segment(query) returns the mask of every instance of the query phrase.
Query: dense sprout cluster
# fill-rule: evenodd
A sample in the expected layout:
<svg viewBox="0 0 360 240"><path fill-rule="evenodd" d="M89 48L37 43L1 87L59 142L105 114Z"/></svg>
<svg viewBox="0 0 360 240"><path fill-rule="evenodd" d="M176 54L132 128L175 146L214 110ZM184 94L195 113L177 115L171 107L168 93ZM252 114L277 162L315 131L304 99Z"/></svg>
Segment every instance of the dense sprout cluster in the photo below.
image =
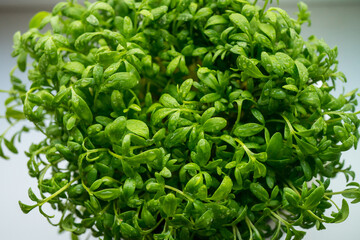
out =
<svg viewBox="0 0 360 240"><path fill-rule="evenodd" d="M150 0L138 1L130 0L86 2L82 5L70 0L56 5L51 12L40 12L30 21L30 31L15 34L13 56L18 58L18 70L27 71L27 57L33 59L27 76L31 83L29 90L14 74L15 68L11 74L12 88L7 104L6 118L12 123L26 118L34 124L34 128L44 134L45 139L37 144L32 144L27 154L30 177L38 178L39 197L29 188L29 196L35 205L19 204L25 214L36 207L54 225L73 234L74 239L89 229L95 237L104 239L278 239L285 234L287 239L301 239L305 234L300 228L325 228L324 223L336 223L345 220L348 214L348 205L345 199L331 216L324 216L325 210L336 204L331 198L338 193L356 202L360 200L359 184L353 183L342 192L335 193L328 189L330 179L343 172L349 181L355 174L340 161L341 153L357 145L359 120L355 111L355 91L335 97L331 93L337 80L346 80L343 74L337 71L337 48L332 49L322 40L312 37L307 41L300 36L301 24L310 22L306 4L300 3L297 21L293 19L283 10L276 7L259 6L247 0ZM49 204L63 215L57 224L42 209L43 204ZM24 128L10 140L3 140L9 149L15 152L14 141L16 135L28 130Z"/></svg>

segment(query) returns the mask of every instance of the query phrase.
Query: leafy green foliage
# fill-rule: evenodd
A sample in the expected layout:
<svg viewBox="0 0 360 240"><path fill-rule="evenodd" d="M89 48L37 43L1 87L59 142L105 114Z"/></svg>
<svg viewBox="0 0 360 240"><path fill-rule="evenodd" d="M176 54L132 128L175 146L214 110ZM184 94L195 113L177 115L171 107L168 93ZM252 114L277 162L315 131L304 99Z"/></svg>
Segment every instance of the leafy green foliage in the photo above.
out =
<svg viewBox="0 0 360 240"><path fill-rule="evenodd" d="M343 172L349 182L355 175L340 159L342 152L357 146L359 135L359 120L355 111L357 90L335 97L331 93L338 80L346 81L343 74L337 71L337 48L331 49L324 41L312 36L306 41L300 35L301 25L310 21L306 5L300 2L297 20L291 19L284 10L274 7L267 9L267 0L262 8L247 0L200 1L180 0L121 1L105 0L81 5L73 1L61 2L54 7L52 12L39 12L30 22L28 32L15 34L13 57L17 57L17 69L27 72L31 84L29 89L14 75L16 67L11 72L12 88L6 101L6 117L11 126L24 119L30 120L45 139L38 144L33 143L27 153L29 174L38 180L39 197L29 188L29 197L35 204L29 205L19 202L24 214L36 208L54 225L71 232L74 239L90 228L95 237L109 239L279 239L284 235L289 239L301 239L306 234L298 228L325 228L324 223L339 223L347 218L349 210L346 200L328 217L324 212L334 204L331 197L339 194L355 203L360 201L360 186L352 181L344 191L334 193L329 189L330 179ZM30 129L25 127L11 138L6 137L6 130L0 137L0 157L7 159L3 147L17 154L15 140ZM50 218L41 208L46 202L63 214L58 223L52 223ZM31 66L27 66L27 57L33 59Z"/></svg>

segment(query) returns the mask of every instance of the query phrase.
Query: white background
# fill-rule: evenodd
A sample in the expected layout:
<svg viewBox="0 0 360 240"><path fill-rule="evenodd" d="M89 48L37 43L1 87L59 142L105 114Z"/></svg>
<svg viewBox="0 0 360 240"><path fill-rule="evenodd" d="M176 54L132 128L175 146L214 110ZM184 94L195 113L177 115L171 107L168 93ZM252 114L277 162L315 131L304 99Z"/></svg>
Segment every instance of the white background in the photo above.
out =
<svg viewBox="0 0 360 240"><path fill-rule="evenodd" d="M307 37L313 34L319 38L323 38L331 47L338 46L339 52L339 69L345 73L348 79L346 87L349 91L360 86L359 81L360 57L360 0L314 0L305 2L309 5L312 14L312 28L304 27L302 36ZM36 182L28 176L26 165L27 159L23 153L16 155L11 155L11 161L0 160L0 239L14 240L27 239L47 240L52 239L60 239L69 240L70 236L66 233L59 235L56 228L49 225L46 220L35 210L26 215L22 213L18 206L18 199L26 203L31 203L27 196L27 190L30 186L37 190ZM14 0L8 1L0 0L0 89L10 89L8 73L15 64L15 60L11 58L12 35L18 30L22 32L26 31L30 19L37 11L50 10L50 6L59 1L53 0ZM326 225L327 230L323 231L310 230L304 240L326 239L331 240L360 240L360 205L350 205L350 215L347 221L341 224ZM342 155L357 173L356 181L360 181L360 167L359 150L352 150ZM20 152L26 151L31 142L40 139L39 135L32 133L23 138L23 142L19 144ZM280 0L280 6L285 8L292 14L296 12L296 0ZM332 183L332 188L336 190L342 189L346 183L341 175ZM0 93L0 115L4 115L5 110L3 105L6 95ZM7 123L0 118L0 134L6 129ZM341 93L343 88L339 87L337 91Z"/></svg>

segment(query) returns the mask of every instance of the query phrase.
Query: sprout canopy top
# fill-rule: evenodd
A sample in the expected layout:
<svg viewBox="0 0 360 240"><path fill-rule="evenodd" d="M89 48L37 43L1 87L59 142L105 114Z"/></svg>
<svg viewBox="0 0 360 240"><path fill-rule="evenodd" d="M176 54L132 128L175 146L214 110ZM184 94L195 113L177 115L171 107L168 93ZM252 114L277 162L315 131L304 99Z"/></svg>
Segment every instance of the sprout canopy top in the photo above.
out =
<svg viewBox="0 0 360 240"><path fill-rule="evenodd" d="M344 174L349 182L355 175L341 160L341 153L357 145L359 136L359 120L355 111L356 91L335 97L332 93L337 81L346 81L344 74L337 71L337 48L331 48L323 41L313 36L306 40L301 37L301 24L310 22L306 4L300 2L296 20L279 7L267 7L268 0L258 6L257 1L237 0L107 0L81 4L70 0L56 4L51 12L40 12L31 19L28 32L15 34L13 57L17 57L17 67L11 71L12 88L6 103L6 116L11 125L25 119L31 122L33 130L43 133L44 140L33 143L27 153L29 174L38 180L38 192L29 191L30 204L18 203L25 214L36 208L54 225L63 230L72 232L73 239L89 230L94 236L103 239L177 239L182 240L197 239L223 240L238 239L301 239L306 234L301 230L315 227L323 230L327 223L340 223L350 214L347 200L337 203L332 200L332 195L342 195L354 202L360 201L359 183L351 182L343 192L334 192L329 188L330 180L339 174ZM30 128L24 127L12 137L3 134L0 141L11 151L16 152L15 139ZM41 207L49 203L62 217L56 222ZM27 73L30 84L25 84L15 76L17 69ZM326 210L334 205L338 210L330 215ZM0 156L6 158L1 147Z"/></svg>

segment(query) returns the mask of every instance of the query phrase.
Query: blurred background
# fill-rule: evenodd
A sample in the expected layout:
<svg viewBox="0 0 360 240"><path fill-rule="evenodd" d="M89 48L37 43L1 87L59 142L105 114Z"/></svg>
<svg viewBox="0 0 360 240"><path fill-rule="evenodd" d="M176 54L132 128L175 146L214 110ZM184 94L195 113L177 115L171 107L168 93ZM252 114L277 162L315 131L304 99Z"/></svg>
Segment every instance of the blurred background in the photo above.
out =
<svg viewBox="0 0 360 240"><path fill-rule="evenodd" d="M31 203L27 195L28 188L37 189L37 182L29 177L26 165L27 159L23 152L27 150L31 142L37 142L43 137L33 133L23 136L22 144L18 144L20 154L12 155L6 152L12 160L0 160L0 239L14 240L29 239L46 240L50 239L54 240L58 239L67 240L71 239L68 233L59 234L57 228L52 226L35 210L26 215L22 213L18 205L19 199L25 203ZM359 71L360 67L360 0L304 0L309 6L311 13L312 27L303 26L302 34L304 38L314 35L325 40L331 47L338 46L339 58L339 70L345 73L348 79L346 86L347 91L360 87ZM10 55L12 51L12 38L14 33L19 30L23 33L28 29L28 23L33 15L39 11L50 11L59 0L0 0L0 89L10 89L9 72L16 62ZM326 225L327 229L323 231L309 230L304 240L324 239L331 240L358 240L360 235L360 204L356 205L350 205L350 215L346 222L340 224ZM357 173L356 180L360 183L360 151L352 149L343 155L343 159L347 159L347 165L352 165L352 169ZM297 0L280 0L280 7L286 9L293 18L297 10ZM346 184L344 176L339 176L332 184L332 190L337 191L343 189ZM5 111L3 104L6 98L6 94L0 93L0 116L4 115ZM0 118L0 134L8 127L7 122ZM340 83L336 90L338 95L343 92L343 88ZM26 79L26 75L19 75L22 79ZM258 0L259 5L264 1Z"/></svg>

